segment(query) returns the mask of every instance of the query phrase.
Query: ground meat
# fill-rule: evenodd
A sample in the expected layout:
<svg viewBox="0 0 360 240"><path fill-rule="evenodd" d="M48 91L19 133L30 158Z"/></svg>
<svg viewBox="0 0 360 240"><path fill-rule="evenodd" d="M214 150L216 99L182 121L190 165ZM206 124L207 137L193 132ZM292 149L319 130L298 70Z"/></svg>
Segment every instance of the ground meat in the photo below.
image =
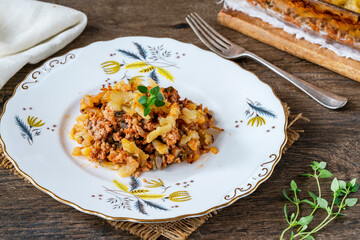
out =
<svg viewBox="0 0 360 240"><path fill-rule="evenodd" d="M172 87L167 87L169 88L165 88L163 91L164 98L171 103L175 103L179 102L180 98L180 97L177 90Z"/></svg>
<svg viewBox="0 0 360 240"><path fill-rule="evenodd" d="M94 145L98 147L92 149L92 151L90 155L95 161L97 160L101 160L103 161L107 159L107 155L108 155L110 151L110 147L111 147L109 143L103 142L99 141L95 141Z"/></svg>
<svg viewBox="0 0 360 240"><path fill-rule="evenodd" d="M200 129L199 126L199 124L193 123L186 124L183 120L177 120L178 124L179 125L181 130L186 134L191 130L196 131Z"/></svg>
<svg viewBox="0 0 360 240"><path fill-rule="evenodd" d="M169 164L170 164L174 161L175 157L174 155L170 154L169 153L166 157L166 163Z"/></svg>
<svg viewBox="0 0 360 240"><path fill-rule="evenodd" d="M118 121L118 125L120 129L124 129L128 128L128 126L127 122L123 119L122 119Z"/></svg>
<svg viewBox="0 0 360 240"><path fill-rule="evenodd" d="M105 119L96 119L93 117L92 116L88 122L87 128L89 133L92 135L94 140L99 140L105 138L107 138L108 134L113 131L112 130L111 125L109 121Z"/></svg>
<svg viewBox="0 0 360 240"><path fill-rule="evenodd" d="M134 125L135 128L137 132L137 134L144 138L146 138L146 137L148 133L144 131L142 127L138 125Z"/></svg>
<svg viewBox="0 0 360 240"><path fill-rule="evenodd" d="M122 149L118 150L114 151L116 150L111 149L111 150L107 158L112 162L115 163L125 163L131 161L135 161L133 157L130 154L123 150Z"/></svg>
<svg viewBox="0 0 360 240"><path fill-rule="evenodd" d="M151 121L152 120L146 120L144 125L144 129L150 132L151 131L155 130L159 124Z"/></svg>
<svg viewBox="0 0 360 240"><path fill-rule="evenodd" d="M166 134L166 135L161 137L163 142L165 142L168 146L172 146L176 144L176 143L180 138L180 136L177 128L175 128L171 130L171 132Z"/></svg>
<svg viewBox="0 0 360 240"><path fill-rule="evenodd" d="M174 146L171 151L172 154L176 157L178 157L179 156L181 152L180 148L179 148L175 146Z"/></svg>

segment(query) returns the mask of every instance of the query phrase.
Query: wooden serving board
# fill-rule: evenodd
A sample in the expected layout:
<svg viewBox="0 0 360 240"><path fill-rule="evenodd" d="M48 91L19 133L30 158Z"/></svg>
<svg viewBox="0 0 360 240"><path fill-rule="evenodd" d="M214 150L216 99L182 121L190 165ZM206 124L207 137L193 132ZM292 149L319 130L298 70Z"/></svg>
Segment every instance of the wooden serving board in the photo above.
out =
<svg viewBox="0 0 360 240"><path fill-rule="evenodd" d="M247 14L240 12L226 9L222 9L218 15L218 20L221 24L272 46L301 58L309 61L329 69L356 81L360 81L360 62L358 61L339 56L335 53L325 48L320 48L320 45L314 44L302 39L297 39L295 36L288 33L279 28L276 28L260 19L248 16Z"/></svg>

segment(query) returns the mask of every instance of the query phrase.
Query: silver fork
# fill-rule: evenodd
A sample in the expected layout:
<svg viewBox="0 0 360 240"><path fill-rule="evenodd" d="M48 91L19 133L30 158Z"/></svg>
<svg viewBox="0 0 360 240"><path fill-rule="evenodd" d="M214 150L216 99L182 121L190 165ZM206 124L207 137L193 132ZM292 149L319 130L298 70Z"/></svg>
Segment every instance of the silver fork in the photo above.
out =
<svg viewBox="0 0 360 240"><path fill-rule="evenodd" d="M347 98L334 94L308 83L301 79L279 68L265 60L230 41L220 34L208 24L196 13L191 13L186 18L186 20L200 40L210 49L217 54L227 59L234 59L248 57L264 65L293 84L322 105L331 109L337 109L343 107L347 102Z"/></svg>

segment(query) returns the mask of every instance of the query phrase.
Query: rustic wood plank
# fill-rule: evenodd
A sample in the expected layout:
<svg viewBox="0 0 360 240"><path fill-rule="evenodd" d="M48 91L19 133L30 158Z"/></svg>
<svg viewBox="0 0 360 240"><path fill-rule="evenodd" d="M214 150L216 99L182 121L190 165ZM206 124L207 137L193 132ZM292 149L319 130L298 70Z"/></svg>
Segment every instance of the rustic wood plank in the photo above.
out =
<svg viewBox="0 0 360 240"><path fill-rule="evenodd" d="M219 22L223 25L245 34L251 37L289 53L312 62L355 80L360 82L360 62L355 60L339 56L335 53L325 48L321 48L319 45L311 43L303 39L298 39L293 35L286 32L279 28L276 28L258 18L251 17L245 13L223 8L218 15Z"/></svg>
<svg viewBox="0 0 360 240"><path fill-rule="evenodd" d="M88 0L67 1L63 0L52 0L52 2L75 8L87 14L89 22L83 34L73 42L54 56L59 56L72 49L84 46L94 41L111 39L122 36L143 35L157 37L170 37L185 42L189 42L206 49L185 23L184 17L191 12L196 11L217 30L233 41L295 75L312 82L319 86L350 98L348 105L339 111L331 111L320 106L304 94L269 70L253 61L245 59L236 62L241 66L255 73L264 81L270 84L282 100L288 103L294 113L303 112L305 116L311 119L311 123L299 122L296 128L305 130L300 139L282 158L270 179L263 184L251 195L222 210L190 236L190 239L277 239L285 225L282 211L284 200L281 193L283 188L287 188L292 178L303 188L310 183L296 176L308 170L307 165L314 161L327 161L330 169L339 178L349 179L360 176L360 84L328 70L283 52L232 30L222 27L217 21L217 14L221 8L215 1L201 0L195 1L147 0ZM111 227L103 220L97 217L81 213L74 209L58 202L7 171L0 169L0 239L139 239L125 232L118 231ZM360 225L360 206L354 206L347 216L341 218L317 235L317 239L356 239ZM26 66L10 80L0 92L0 107L10 97L16 84L22 80L28 72L40 64ZM315 185L310 184L310 188L314 189Z"/></svg>

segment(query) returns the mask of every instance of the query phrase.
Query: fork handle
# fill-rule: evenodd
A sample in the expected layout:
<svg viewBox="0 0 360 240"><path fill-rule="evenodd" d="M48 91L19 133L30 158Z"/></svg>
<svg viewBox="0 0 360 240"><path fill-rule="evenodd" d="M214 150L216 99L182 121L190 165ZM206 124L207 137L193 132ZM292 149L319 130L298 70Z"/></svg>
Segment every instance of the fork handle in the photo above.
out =
<svg viewBox="0 0 360 240"><path fill-rule="evenodd" d="M246 52L240 55L245 56L257 61L270 69L290 82L308 95L322 105L328 108L333 109L337 109L343 107L347 102L347 98L337 95L317 87L283 70L274 65L251 52L246 51Z"/></svg>

